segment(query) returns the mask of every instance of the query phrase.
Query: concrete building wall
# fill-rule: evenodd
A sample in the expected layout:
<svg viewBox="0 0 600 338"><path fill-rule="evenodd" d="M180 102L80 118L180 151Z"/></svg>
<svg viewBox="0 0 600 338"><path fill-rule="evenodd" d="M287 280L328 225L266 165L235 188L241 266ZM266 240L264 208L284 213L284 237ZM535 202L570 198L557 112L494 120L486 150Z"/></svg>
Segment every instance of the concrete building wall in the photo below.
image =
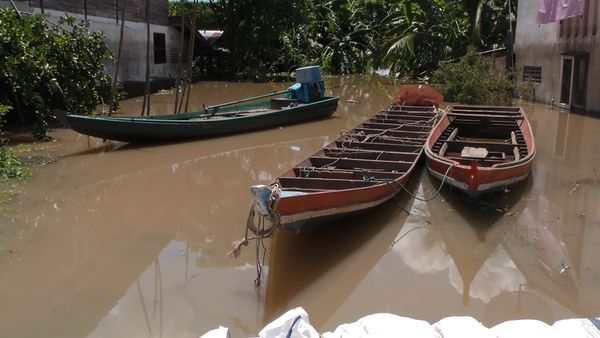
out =
<svg viewBox="0 0 600 338"><path fill-rule="evenodd" d="M180 30L168 26L168 5L167 0L151 0L150 51L150 75L152 79L174 78L177 73L177 60L171 57L172 50L180 48L181 43ZM122 57L118 77L119 81L145 81L146 61L146 27L144 13L145 0L127 0ZM115 0L87 0L87 19L90 24L90 30L94 32L103 32L108 47L117 55L120 33L120 12L118 23L115 17ZM86 20L83 11L83 0L44 0L44 13L49 21L56 24L66 13L78 20ZM159 64L154 63L154 33L165 33L166 62ZM39 0L33 1L15 1L17 8L24 13L41 13ZM105 62L105 71L112 76L114 72L114 62ZM13 7L9 1L0 0L0 7ZM123 0L118 0L120 11L122 8ZM187 47L187 39L183 45ZM97 16L90 13L102 14Z"/></svg>
<svg viewBox="0 0 600 338"><path fill-rule="evenodd" d="M595 94L600 92L600 82L594 80L600 74L600 58L599 49L600 30L598 26L599 8L599 0L586 0L586 8L583 16L570 18L562 21L546 24L536 24L538 1L520 1L518 5L517 22L514 51L516 56L516 63L519 70L518 80L523 81L522 69L526 66L537 66L542 68L542 78L540 83L535 84L535 100L548 103L553 102L559 104L561 92L562 59L567 56L573 56L577 58L587 58L588 62L586 73L587 79L585 91L585 102L582 108L587 111L600 112L600 95Z"/></svg>
<svg viewBox="0 0 600 338"><path fill-rule="evenodd" d="M144 81L146 69L146 24L142 22L136 22L125 20L123 40L123 45L120 68L118 77L120 81ZM169 49L180 46L179 31L168 26L162 25L150 24L150 73L151 78L168 78L176 76L177 66L169 56ZM99 17L87 15L90 23L90 30L96 32L101 32L104 34L106 43L116 56L117 54L120 37L120 23L117 23L113 18ZM166 54L166 63L155 64L154 53L154 33L161 33L165 34ZM48 15L48 20L57 23L60 17L64 16L65 12L45 9L45 14ZM105 65L105 70L110 76L114 74L114 62L107 62ZM84 20L83 15L70 13L71 15L80 20ZM34 10L38 12L39 8Z"/></svg>
<svg viewBox="0 0 600 338"><path fill-rule="evenodd" d="M535 99L543 102L550 103L557 96L560 73L554 70L560 69L557 58L558 51L556 42L557 32L557 28L555 24L538 25L535 19L537 12L537 1L519 1L518 8L514 52L516 56L516 65L519 72L517 79L522 81L522 70L524 66L537 66L542 67L542 82L535 85Z"/></svg>

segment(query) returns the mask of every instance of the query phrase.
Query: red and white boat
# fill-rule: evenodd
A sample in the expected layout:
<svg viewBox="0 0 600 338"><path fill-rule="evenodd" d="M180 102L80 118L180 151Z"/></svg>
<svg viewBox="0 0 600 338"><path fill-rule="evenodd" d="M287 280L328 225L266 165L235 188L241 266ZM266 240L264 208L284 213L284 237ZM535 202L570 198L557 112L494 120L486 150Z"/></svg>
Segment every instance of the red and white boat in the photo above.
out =
<svg viewBox="0 0 600 338"><path fill-rule="evenodd" d="M277 226L293 232L304 232L326 226L331 220L367 210L383 203L400 192L414 170L422 154L423 147L437 119L437 111L435 107L390 105L348 132L344 132L341 136L279 177L269 186L255 186L251 188L253 199L249 221L250 228L263 234L269 232L253 228L250 221L257 213L268 219Z"/></svg>
<svg viewBox="0 0 600 338"><path fill-rule="evenodd" d="M525 179L529 174L535 154L534 137L528 120L521 107L475 106L460 106L449 107L430 135L425 145L428 171L434 176L446 182L473 197L478 197L486 193L496 191Z"/></svg>

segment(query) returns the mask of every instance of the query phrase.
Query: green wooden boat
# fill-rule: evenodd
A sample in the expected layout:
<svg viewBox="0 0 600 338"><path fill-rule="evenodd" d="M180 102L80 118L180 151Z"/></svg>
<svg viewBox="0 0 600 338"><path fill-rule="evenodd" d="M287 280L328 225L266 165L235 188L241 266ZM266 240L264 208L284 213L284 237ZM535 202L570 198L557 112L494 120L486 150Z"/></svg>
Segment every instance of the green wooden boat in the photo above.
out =
<svg viewBox="0 0 600 338"><path fill-rule="evenodd" d="M339 97L324 96L324 88L318 65L296 70L297 78L302 81L286 90L205 108L200 111L166 115L146 116L85 116L75 115L62 111L56 111L56 117L68 127L80 133L100 138L135 143L148 143L167 142L187 139L202 138L248 131L307 121L331 116L337 108Z"/></svg>
<svg viewBox="0 0 600 338"><path fill-rule="evenodd" d="M339 97L324 97L318 101L307 103L301 103L297 100L282 98L266 100L251 104L211 107L201 111L166 115L133 117L129 116L84 116L62 113L56 115L66 126L80 133L105 139L134 143L166 142L187 139L208 137L242 132L302 122L331 116L337 108Z"/></svg>

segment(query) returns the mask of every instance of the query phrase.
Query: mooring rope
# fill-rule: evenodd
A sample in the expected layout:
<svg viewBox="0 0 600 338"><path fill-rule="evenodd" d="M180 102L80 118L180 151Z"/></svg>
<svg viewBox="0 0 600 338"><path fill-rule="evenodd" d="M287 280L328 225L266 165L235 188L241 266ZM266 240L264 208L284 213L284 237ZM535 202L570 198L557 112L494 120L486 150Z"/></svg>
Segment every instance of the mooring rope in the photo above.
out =
<svg viewBox="0 0 600 338"><path fill-rule="evenodd" d="M256 214L256 201L253 199L250 205L246 224L245 235L243 239L234 243L234 248L229 254L230 257L238 258L240 254L242 247L248 245L251 240L256 240L256 264L257 276L255 280L255 286L259 287L262 283L263 268L266 256L266 247L264 243L264 239L272 237L275 231L280 225L280 215L277 209L281 193L279 184L275 183L270 186L271 193L268 199L270 212L267 217L259 213L258 218ZM265 226L267 220L271 224L270 228ZM249 237L249 230L256 236Z"/></svg>
<svg viewBox="0 0 600 338"><path fill-rule="evenodd" d="M418 196L407 188L401 183L393 180L385 180L377 179L372 176L368 176L366 175L362 177L365 182L376 182L385 183L389 184L396 193L400 192L400 190L397 190L394 184L400 185L400 188L414 198L421 201L426 202L430 201L437 197L441 191L444 185L450 171L454 166L454 164L451 164L446 171L444 175L438 188L434 194L428 197L422 197Z"/></svg>
<svg viewBox="0 0 600 338"><path fill-rule="evenodd" d="M426 197L420 197L418 196L414 193L410 191L402 184L398 182L397 184L406 192L411 196L418 200L425 202L431 201L432 200L438 196L442 189L444 185L450 171L454 166L454 164L451 164L446 171L437 190L432 196ZM391 182L395 183L394 181Z"/></svg>
<svg viewBox="0 0 600 338"><path fill-rule="evenodd" d="M255 280L255 286L259 287L262 282L263 268L266 257L266 247L263 240L271 237L280 225L281 221L281 217L277 209L281 193L279 183L275 183L270 186L271 193L267 200L268 202L269 215L263 215L259 213L257 221L256 208L256 201L252 200L248 213L244 238L234 243L234 248L229 254L230 257L239 257L242 247L248 245L249 241L256 240L256 264L257 276ZM407 137L396 137L383 134L391 130L397 130L407 125L423 125L428 124L436 119L436 115L430 119L411 122L404 122L398 126L386 129L379 133L366 135L362 132L356 134L365 138L362 141L352 135L349 131L343 130L340 131L341 141L341 145L344 150L336 155L343 155L347 153L346 141L351 146L352 142L365 143L372 139L374 140L381 139L393 140L400 143L417 145L422 144L417 140L413 140ZM334 160L319 167L305 168L301 169L300 176L309 177L310 173L318 169L333 165L343 158L339 157ZM448 168L448 169L436 194L429 199L435 198L441 189L448 173L453 165ZM414 198L420 199L401 184L397 184ZM365 180L372 181L381 181L363 174ZM397 193L396 188L393 184L394 181L386 181ZM380 151L376 159L378 159L386 152ZM256 236L249 237L249 230ZM267 219L271 226L265 227ZM358 154L358 152L352 152L348 154Z"/></svg>
<svg viewBox="0 0 600 338"><path fill-rule="evenodd" d="M385 134L390 131L396 131L405 126L412 125L428 125L436 120L438 116L434 116L427 120L419 120L411 122L403 121L399 125L385 129L378 133L370 134L366 134L362 131L356 133L355 135L364 136L363 140L358 139L350 134L350 131L344 130L340 130L341 142L342 148L346 148L345 144L348 140L351 147L352 142L363 143L372 143L377 140L389 140L404 144L416 145L420 144L420 142L406 136L401 137L386 135ZM388 117L389 110L382 110L381 113L383 113L385 117Z"/></svg>

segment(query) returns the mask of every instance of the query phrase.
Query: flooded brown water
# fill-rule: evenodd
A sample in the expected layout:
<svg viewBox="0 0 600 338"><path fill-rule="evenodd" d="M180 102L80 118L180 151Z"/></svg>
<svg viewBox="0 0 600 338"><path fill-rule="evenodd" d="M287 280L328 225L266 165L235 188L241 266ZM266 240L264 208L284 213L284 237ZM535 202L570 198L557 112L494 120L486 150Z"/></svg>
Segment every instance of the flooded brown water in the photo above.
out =
<svg viewBox="0 0 600 338"><path fill-rule="evenodd" d="M433 201L423 202L402 193L396 200L362 216L342 222L328 231L305 235L277 234L275 239L269 240L265 284L255 290L255 248L253 243L236 259L227 258L232 242L243 237L249 202L249 186L268 182L392 100L397 87L375 77L327 78L327 86L342 85L330 92L341 97L340 106L332 119L214 139L153 146L133 146L120 143L105 143L60 128L51 132L56 141L33 145L30 155L49 163L35 168L30 182L17 186L11 200L0 205L0 337L196 337L220 325L230 327L234 337L253 336L268 322L291 307L304 306L318 331L326 331L370 313L389 312L434 322L449 315L471 315L489 326L513 318L535 318L551 323L561 318L600 315L600 150L600 120L551 109L547 106L522 102L535 132L537 153L531 177L521 185L480 202L469 201L459 193L446 189ZM209 82L195 85L190 109L285 88L285 84L264 84ZM408 186L420 196L432 194L439 184L422 169ZM172 110L172 95L157 95L152 98L153 114ZM138 113L141 100L130 99L122 104L123 110Z"/></svg>

